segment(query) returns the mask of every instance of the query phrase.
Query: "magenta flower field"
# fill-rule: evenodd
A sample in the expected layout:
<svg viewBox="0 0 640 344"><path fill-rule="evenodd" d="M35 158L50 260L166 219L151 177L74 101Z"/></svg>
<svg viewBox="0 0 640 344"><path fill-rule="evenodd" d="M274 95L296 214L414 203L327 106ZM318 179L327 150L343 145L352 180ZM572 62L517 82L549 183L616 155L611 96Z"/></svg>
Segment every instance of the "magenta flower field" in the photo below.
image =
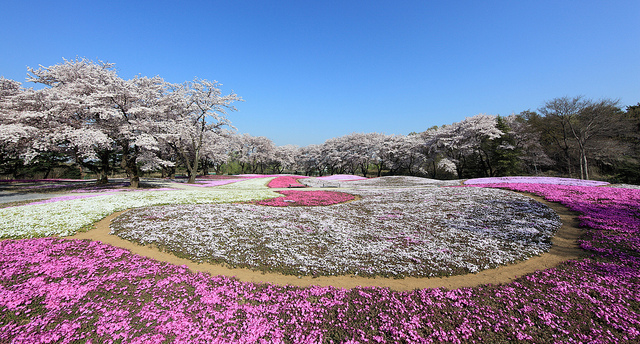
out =
<svg viewBox="0 0 640 344"><path fill-rule="evenodd" d="M342 203L355 199L355 196L347 193L327 191L308 191L285 190L277 192L285 196L255 202L258 204L268 206L284 207L289 206L324 206Z"/></svg>
<svg viewBox="0 0 640 344"><path fill-rule="evenodd" d="M302 184L297 180L303 178L308 178L303 176L282 176L274 178L271 182L269 182L267 186L271 188L289 188L296 187L296 188L307 187Z"/></svg>
<svg viewBox="0 0 640 344"><path fill-rule="evenodd" d="M579 242L588 257L521 277L508 284L456 289L425 289L403 292L378 287L345 289L330 287L299 287L239 282L232 278L191 272L186 267L174 266L135 255L125 250L96 242L50 238L0 241L0 343L377 343L435 343L501 343L510 342L555 343L640 343L640 190L610 187L524 183L481 184L474 187L497 187L535 194L579 212L584 232Z"/></svg>

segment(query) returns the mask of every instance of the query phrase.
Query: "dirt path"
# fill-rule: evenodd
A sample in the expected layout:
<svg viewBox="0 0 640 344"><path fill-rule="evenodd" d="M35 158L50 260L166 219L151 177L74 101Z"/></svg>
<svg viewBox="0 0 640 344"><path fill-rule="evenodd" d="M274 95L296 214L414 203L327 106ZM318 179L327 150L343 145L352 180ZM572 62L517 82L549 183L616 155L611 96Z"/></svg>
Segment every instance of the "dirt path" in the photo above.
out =
<svg viewBox="0 0 640 344"><path fill-rule="evenodd" d="M242 268L236 269L230 269L220 265L204 263L199 264L184 258L180 258L151 246L142 246L109 234L110 221L124 212L115 213L96 223L95 228L87 232L79 233L65 239L88 239L127 249L133 253L177 265L186 265L193 271L207 272L213 275L235 276L238 280L248 282L264 282L282 285L308 286L313 285L349 288L360 286L370 286L387 287L394 290L408 290L443 287L449 289L479 286L479 285L508 283L518 277L535 271L553 267L566 260L577 259L584 256L584 252L577 245L576 241L580 235L580 231L577 227L576 213L571 212L561 205L545 201L541 197L529 196L546 204L556 211L562 220L563 225L552 240L553 246L549 252L522 262L483 271L473 274L436 278L409 278L399 279L377 278L368 278L353 276L323 276L315 278L304 276L300 277L273 273L264 273Z"/></svg>

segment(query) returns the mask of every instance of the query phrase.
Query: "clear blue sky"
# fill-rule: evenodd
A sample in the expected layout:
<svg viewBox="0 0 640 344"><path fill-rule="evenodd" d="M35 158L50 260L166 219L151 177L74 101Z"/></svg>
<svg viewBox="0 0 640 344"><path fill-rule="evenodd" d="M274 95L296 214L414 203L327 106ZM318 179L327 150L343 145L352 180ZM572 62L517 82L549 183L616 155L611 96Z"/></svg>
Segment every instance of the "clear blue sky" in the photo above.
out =
<svg viewBox="0 0 640 344"><path fill-rule="evenodd" d="M449 124L480 113L505 115L536 109L552 98L581 95L596 99L605 98L620 99L622 107L640 103L640 1L426 1L132 1L4 1L0 9L0 76L24 82L28 67L49 66L77 57L114 62L122 78L159 75L168 81L177 83L197 78L221 81L223 94L233 91L245 99L229 117L240 132L271 138L277 145L292 144L304 146L354 132L380 132L399 135L422 131L434 125Z"/></svg>

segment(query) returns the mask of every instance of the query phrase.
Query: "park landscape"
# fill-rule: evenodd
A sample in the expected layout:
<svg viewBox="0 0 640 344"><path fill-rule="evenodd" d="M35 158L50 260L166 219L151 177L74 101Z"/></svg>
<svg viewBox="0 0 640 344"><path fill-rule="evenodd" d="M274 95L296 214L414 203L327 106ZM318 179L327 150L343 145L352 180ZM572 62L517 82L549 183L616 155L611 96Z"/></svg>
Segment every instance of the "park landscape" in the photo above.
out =
<svg viewBox="0 0 640 344"><path fill-rule="evenodd" d="M227 117L241 97L222 93L219 83L198 78L176 85L157 76L122 79L112 63L75 58L53 66L28 69L28 81L39 86L34 89L0 76L0 193L4 202L0 208L0 343L478 343L482 342L585 343L638 342L640 338L640 200L638 162L640 104L622 109L618 100L564 96L547 101L540 109L507 116L479 114L457 122L403 135L356 133L330 138L321 144L276 146L269 138L238 133Z"/></svg>
<svg viewBox="0 0 640 344"><path fill-rule="evenodd" d="M543 1L393 1L111 1L3 1L0 68L0 344L297 343L640 343L640 117L638 1Z"/></svg>
<svg viewBox="0 0 640 344"><path fill-rule="evenodd" d="M406 176L368 178L351 175L308 177L293 175L240 175L198 179L196 185L152 179L142 181L144 188L134 190L116 182L99 188L59 181L22 182L25 188L51 188L64 183L65 194L43 200L4 204L0 212L0 311L0 342L25 343L255 343L304 343L487 342L588 343L633 342L640 340L640 241L640 189L632 185L552 177L503 177L446 181ZM553 254L555 238L566 225L576 226L577 240ZM544 255L556 255L554 263L518 268ZM511 267L508 277L491 272Z"/></svg>

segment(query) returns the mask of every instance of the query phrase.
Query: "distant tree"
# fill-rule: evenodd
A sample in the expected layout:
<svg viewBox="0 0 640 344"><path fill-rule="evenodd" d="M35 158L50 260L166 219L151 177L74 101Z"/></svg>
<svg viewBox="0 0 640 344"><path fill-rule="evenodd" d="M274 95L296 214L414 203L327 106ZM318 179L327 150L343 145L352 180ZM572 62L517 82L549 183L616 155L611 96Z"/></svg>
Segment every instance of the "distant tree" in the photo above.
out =
<svg viewBox="0 0 640 344"><path fill-rule="evenodd" d="M497 116L496 121L496 128L502 132L502 135L487 142L490 159L494 167L493 176L500 176L519 175L521 171L520 166L520 162L521 150L516 143L516 139L506 119L500 116Z"/></svg>
<svg viewBox="0 0 640 344"><path fill-rule="evenodd" d="M620 115L621 111L618 107L618 101L606 99L598 101L593 101L579 96L572 98L566 97L556 98L547 102L539 111L545 118L544 125L540 127L552 138L564 153L569 174L571 175L572 157L571 150L574 146L578 154L578 164L580 168L580 179L589 179L589 152L590 144L595 141L597 137L607 136L611 131L615 131L620 122Z"/></svg>
<svg viewBox="0 0 640 344"><path fill-rule="evenodd" d="M297 149L295 161L296 169L303 170L305 175L310 176L316 174L321 176L324 172L324 167L322 163L322 149L321 145L308 145Z"/></svg>
<svg viewBox="0 0 640 344"><path fill-rule="evenodd" d="M527 173L537 175L542 167L548 167L553 165L554 161L549 158L545 151L540 139L540 133L526 120L532 116L537 116L536 112L524 111L517 115L511 115L505 118L505 120L509 127L513 143L518 152L518 159L522 162L521 166L524 167Z"/></svg>
<svg viewBox="0 0 640 344"><path fill-rule="evenodd" d="M625 111L620 114L621 116L619 125L620 129L615 132L606 139L601 139L596 143L600 149L595 150L597 162L602 170L604 170L613 176L616 181L635 184L640 184L640 102L638 105L628 106Z"/></svg>
<svg viewBox="0 0 640 344"><path fill-rule="evenodd" d="M286 145L282 146L276 146L274 152L273 159L271 162L272 169L274 173L282 173L286 170L290 170L294 169L295 165L295 156L297 153L299 147L294 145Z"/></svg>
<svg viewBox="0 0 640 344"><path fill-rule="evenodd" d="M569 124L586 105L581 96L572 98L567 97L557 98L545 102L544 106L538 109L541 117L538 121L533 124L541 130L544 137L552 141L563 153L565 167L569 176L573 178L573 159L572 150L575 144L572 138L571 128Z"/></svg>
<svg viewBox="0 0 640 344"><path fill-rule="evenodd" d="M205 132L204 144L202 148L202 154L203 166L210 166L214 168L216 174L223 174L222 167L230 160L232 147L232 137L233 133L229 130L222 130L214 132Z"/></svg>
<svg viewBox="0 0 640 344"><path fill-rule="evenodd" d="M448 162L455 164L458 178L463 178L468 175L473 176L472 172L466 170L472 165L471 160L477 157L482 165L492 173L493 168L486 152L481 150L481 144L486 140L491 140L497 138L505 134L496 127L496 116L480 114L475 116L467 118L463 121L443 126L434 130L427 135L423 133L423 137L426 146Z"/></svg>
<svg viewBox="0 0 640 344"><path fill-rule="evenodd" d="M260 173L264 173L274 158L275 150L275 145L271 140L266 137L255 137L245 133L241 135L234 135L232 145L232 158L236 160L240 165L243 172Z"/></svg>

